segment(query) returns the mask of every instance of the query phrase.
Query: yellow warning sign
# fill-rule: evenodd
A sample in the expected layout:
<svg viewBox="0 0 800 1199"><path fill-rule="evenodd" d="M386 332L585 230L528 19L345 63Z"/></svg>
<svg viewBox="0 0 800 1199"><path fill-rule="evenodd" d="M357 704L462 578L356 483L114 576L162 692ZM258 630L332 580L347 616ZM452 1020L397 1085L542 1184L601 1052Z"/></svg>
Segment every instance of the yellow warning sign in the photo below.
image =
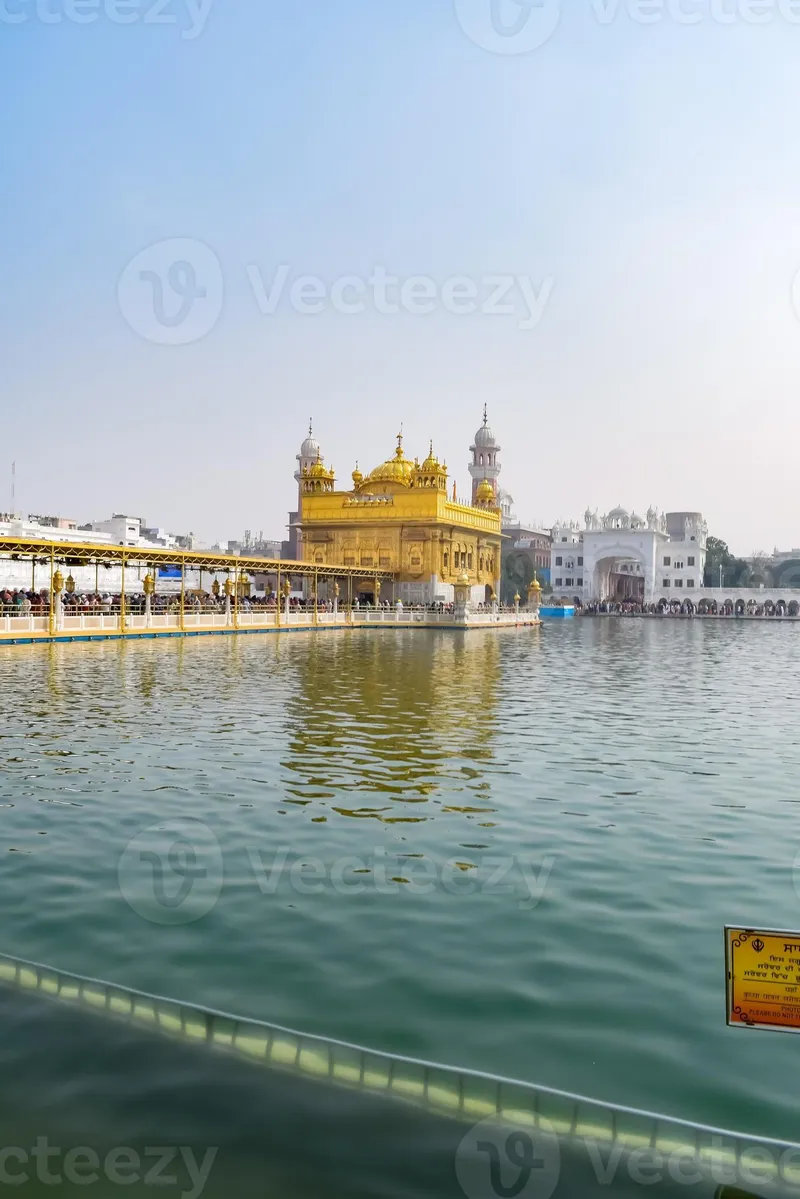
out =
<svg viewBox="0 0 800 1199"><path fill-rule="evenodd" d="M800 1033L800 932L735 928L726 925L725 932L727 988L727 1021L729 1025Z"/></svg>

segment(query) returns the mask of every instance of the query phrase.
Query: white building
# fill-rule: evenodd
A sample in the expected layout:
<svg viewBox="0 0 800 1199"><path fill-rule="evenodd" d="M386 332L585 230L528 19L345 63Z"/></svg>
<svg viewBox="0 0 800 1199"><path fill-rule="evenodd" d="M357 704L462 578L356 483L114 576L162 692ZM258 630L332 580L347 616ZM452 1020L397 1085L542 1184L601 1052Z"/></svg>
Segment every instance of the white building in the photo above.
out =
<svg viewBox="0 0 800 1199"><path fill-rule="evenodd" d="M141 534L142 524L141 518L115 514L110 520L91 522L92 530L106 534L112 544L130 547L138 547L143 543Z"/></svg>
<svg viewBox="0 0 800 1199"><path fill-rule="evenodd" d="M77 523L66 518L29 516L25 518L18 514L0 514L0 537L13 537L21 539L42 540L57 542L79 542L87 544L111 544L111 539L107 533L79 529Z"/></svg>
<svg viewBox="0 0 800 1199"><path fill-rule="evenodd" d="M561 522L552 529L551 578L554 595L586 602L629 599L650 603L681 598L702 589L706 555L707 525L700 512L659 513L651 507L645 519L620 507L601 517L587 509L582 530L575 522Z"/></svg>

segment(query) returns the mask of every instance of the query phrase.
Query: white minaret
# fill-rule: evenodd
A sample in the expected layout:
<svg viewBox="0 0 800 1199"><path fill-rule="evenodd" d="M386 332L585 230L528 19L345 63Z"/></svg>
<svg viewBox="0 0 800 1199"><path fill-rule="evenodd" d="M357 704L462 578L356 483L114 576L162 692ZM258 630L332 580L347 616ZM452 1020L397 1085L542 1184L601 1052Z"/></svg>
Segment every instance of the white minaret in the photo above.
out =
<svg viewBox="0 0 800 1199"><path fill-rule="evenodd" d="M496 497L498 493L498 479L501 469L498 458L501 447L497 444L491 429L488 425L488 413L485 405L483 424L476 433L474 443L470 448L472 455L472 461L469 466L469 471L472 478L472 499L475 503L477 486L485 478L491 482Z"/></svg>
<svg viewBox="0 0 800 1199"><path fill-rule="evenodd" d="M308 435L302 443L299 453L296 457L298 465L294 475L298 488L298 513L302 507L302 472L311 468L318 460L323 461L319 444L313 436L312 420L310 418L309 423Z"/></svg>

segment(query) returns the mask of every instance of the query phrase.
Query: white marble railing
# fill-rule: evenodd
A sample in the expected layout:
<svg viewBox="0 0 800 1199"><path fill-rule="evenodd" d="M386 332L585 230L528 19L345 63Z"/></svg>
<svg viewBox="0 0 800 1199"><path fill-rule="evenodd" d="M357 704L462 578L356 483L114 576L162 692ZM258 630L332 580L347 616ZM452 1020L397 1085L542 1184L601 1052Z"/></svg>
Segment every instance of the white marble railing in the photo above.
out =
<svg viewBox="0 0 800 1199"><path fill-rule="evenodd" d="M274 609L245 612L201 612L137 614L104 613L60 614L51 622L49 615L0 615L0 636L105 634L156 632L177 632L272 629L291 627L339 627L380 624L391 626L488 626L496 624L533 623L536 613L522 610L518 613L511 609L492 611L437 611L389 608L330 612L300 609L282 610L279 617Z"/></svg>

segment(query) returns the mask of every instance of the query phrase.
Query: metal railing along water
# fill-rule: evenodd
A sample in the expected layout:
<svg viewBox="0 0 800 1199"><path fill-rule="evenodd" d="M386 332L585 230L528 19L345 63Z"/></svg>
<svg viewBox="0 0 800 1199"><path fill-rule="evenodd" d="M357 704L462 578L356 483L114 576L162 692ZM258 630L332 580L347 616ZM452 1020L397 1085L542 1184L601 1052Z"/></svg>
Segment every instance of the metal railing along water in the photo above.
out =
<svg viewBox="0 0 800 1199"><path fill-rule="evenodd" d="M467 1124L492 1119L512 1129L541 1129L557 1137L563 1151L593 1148L605 1153L657 1152L665 1157L676 1155L713 1179L722 1170L738 1178L756 1154L764 1177L761 1190L778 1195L800 1194L800 1145L739 1133L596 1100L524 1082L378 1051L155 995L0 954L0 984L114 1018L161 1035L235 1055L262 1068L286 1071L323 1083L351 1088L369 1094L391 1098Z"/></svg>

